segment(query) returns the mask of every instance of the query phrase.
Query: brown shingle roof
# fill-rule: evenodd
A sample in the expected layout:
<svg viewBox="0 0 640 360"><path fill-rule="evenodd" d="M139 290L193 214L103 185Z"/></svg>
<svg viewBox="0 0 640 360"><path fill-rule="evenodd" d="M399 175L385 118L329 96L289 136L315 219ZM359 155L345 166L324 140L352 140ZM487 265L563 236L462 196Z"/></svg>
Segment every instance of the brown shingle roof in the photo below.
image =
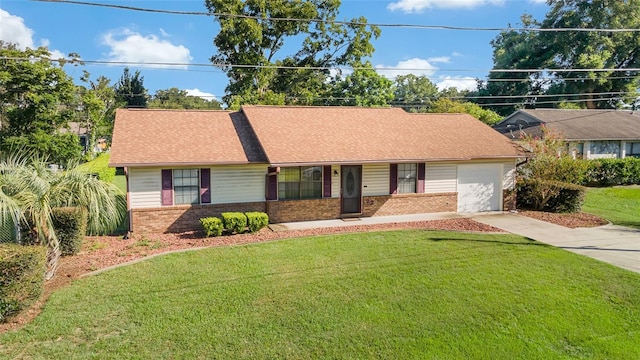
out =
<svg viewBox="0 0 640 360"><path fill-rule="evenodd" d="M251 131L241 114L223 111L160 110L140 109L117 109L116 118L112 142L110 166L194 165L219 164L241 164L251 162L264 162L265 158L255 140L251 135ZM254 143L242 144L241 140Z"/></svg>
<svg viewBox="0 0 640 360"><path fill-rule="evenodd" d="M243 106L242 110L255 132L271 164L277 165L284 164L356 163L388 161L393 162L424 160L454 160L516 157L522 154L513 143L486 125L466 114L409 114L398 108L316 107Z"/></svg>
<svg viewBox="0 0 640 360"><path fill-rule="evenodd" d="M626 110L574 110L552 109L527 109L519 111L528 115L546 124L547 127L555 130L560 133L568 140L640 140L640 116L636 113ZM526 128L522 131L532 136L539 136L541 132L539 125ZM507 121L508 119L518 115L517 111L504 120Z"/></svg>

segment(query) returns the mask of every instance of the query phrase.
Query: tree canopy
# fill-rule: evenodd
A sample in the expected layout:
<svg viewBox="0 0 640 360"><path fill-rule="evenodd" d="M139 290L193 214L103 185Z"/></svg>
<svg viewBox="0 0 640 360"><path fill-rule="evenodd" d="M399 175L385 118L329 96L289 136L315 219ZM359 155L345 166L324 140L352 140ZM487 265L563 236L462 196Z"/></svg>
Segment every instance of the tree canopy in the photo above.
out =
<svg viewBox="0 0 640 360"><path fill-rule="evenodd" d="M366 25L366 18L352 19L351 23L336 23L340 0L311 0L307 1L291 0L206 0L205 3L209 11L220 25L220 31L213 40L218 52L210 59L225 71L230 81L223 99L226 103L236 107L244 103L293 104L310 104L316 99L325 97L334 90L327 88L331 68L359 65L375 51L370 41L380 35L380 28ZM278 21L273 18L283 18L304 19L299 21ZM246 17L229 16L221 14L242 15ZM290 48L295 49L284 55Z"/></svg>
<svg viewBox="0 0 640 360"><path fill-rule="evenodd" d="M609 32L605 29L640 29L640 0L615 1L609 0L548 0L550 10L542 21L536 21L526 14L522 18L524 30L509 30L501 32L492 42L494 69L533 70L518 72L492 72L478 92L482 95L512 95L520 97L499 100L493 99L484 101L493 103L500 102L507 104L492 107L504 116L519 107L551 107L562 101L577 101L585 108L614 108L637 97L640 75L636 70L618 71L614 69L630 69L640 67L640 32ZM604 29L602 31L572 31L536 32L525 29L529 27L552 28ZM575 69L594 69L591 71L571 71ZM543 102L539 95L546 95ZM569 96L559 96L565 94L574 94Z"/></svg>
<svg viewBox="0 0 640 360"><path fill-rule="evenodd" d="M114 87L117 101L127 107L146 108L148 99L147 89L144 86L144 78L137 69L132 75L126 66L119 80Z"/></svg>
<svg viewBox="0 0 640 360"><path fill-rule="evenodd" d="M0 150L7 152L11 149L22 149L41 155L45 155L54 163L65 163L69 160L78 158L81 153L78 136L61 130L68 127L69 121L73 120L76 109L76 88L71 78L61 67L65 64L50 61L51 53L45 48L20 50L15 45L0 41L0 56L5 57L0 63L0 125Z"/></svg>
<svg viewBox="0 0 640 360"><path fill-rule="evenodd" d="M218 110L222 108L220 102L215 99L209 99L209 100L196 96L189 95L187 91L173 87L165 90L157 90L155 94L148 103L148 108L169 109L205 109Z"/></svg>

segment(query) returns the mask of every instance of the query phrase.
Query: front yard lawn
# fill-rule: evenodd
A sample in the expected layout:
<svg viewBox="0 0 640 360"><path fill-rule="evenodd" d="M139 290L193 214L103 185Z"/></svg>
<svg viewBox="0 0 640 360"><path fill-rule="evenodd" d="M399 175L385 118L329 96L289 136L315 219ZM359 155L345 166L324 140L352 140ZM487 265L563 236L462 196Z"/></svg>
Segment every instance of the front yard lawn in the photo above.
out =
<svg viewBox="0 0 640 360"><path fill-rule="evenodd" d="M640 228L640 187L636 186L628 187L596 188L588 189L582 211L603 217L615 224L633 227Z"/></svg>
<svg viewBox="0 0 640 360"><path fill-rule="evenodd" d="M0 335L0 358L125 358L316 359L320 358L401 359L557 359L561 358L640 359L640 275L514 235L478 234L408 230L313 237L171 254L83 279L51 295L42 313L24 329Z"/></svg>

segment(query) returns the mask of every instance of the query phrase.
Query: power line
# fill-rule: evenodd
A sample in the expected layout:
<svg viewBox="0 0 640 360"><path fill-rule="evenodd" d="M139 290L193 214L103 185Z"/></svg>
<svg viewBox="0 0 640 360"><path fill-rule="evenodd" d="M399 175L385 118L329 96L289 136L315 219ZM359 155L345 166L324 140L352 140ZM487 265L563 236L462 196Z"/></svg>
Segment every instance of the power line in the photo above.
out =
<svg viewBox="0 0 640 360"><path fill-rule="evenodd" d="M332 24L382 27L399 28L408 28L438 30L479 31L520 31L543 32L600 32L605 33L628 32L640 32L639 28L621 28L617 29L595 28L539 28L523 27L519 28L513 27L504 28L494 27L470 27L439 25L404 24L398 23L394 24L384 23L372 23L353 21L340 21L334 20L312 19L271 17L225 13L215 13L195 11L183 11L156 9L119 5L70 0L31 0L37 2L64 3L70 4L101 7L112 8L124 10L179 15L214 16L221 17L250 19L270 21L310 22Z"/></svg>
<svg viewBox="0 0 640 360"><path fill-rule="evenodd" d="M518 73L522 72L533 73L541 72L554 73L589 72L640 72L640 68L573 68L569 69L563 68L517 69L470 69L462 68L458 69L454 68L448 69L444 68L403 68L401 69L393 67L351 67L339 66L335 67L323 66L295 66L247 64L211 63L190 63L168 62L145 62L100 60L68 59L56 59L41 57L42 60L53 62L98 64L115 65L127 65L145 67L184 67L188 66L201 67L234 68L254 69L313 70L354 70L399 71L429 71L450 72L472 72L487 71L491 73ZM2 56L0 60L33 61L35 58ZM50 1L48 0L32 0L35 1ZM522 81L527 79L518 79ZM588 80L584 78L580 80Z"/></svg>

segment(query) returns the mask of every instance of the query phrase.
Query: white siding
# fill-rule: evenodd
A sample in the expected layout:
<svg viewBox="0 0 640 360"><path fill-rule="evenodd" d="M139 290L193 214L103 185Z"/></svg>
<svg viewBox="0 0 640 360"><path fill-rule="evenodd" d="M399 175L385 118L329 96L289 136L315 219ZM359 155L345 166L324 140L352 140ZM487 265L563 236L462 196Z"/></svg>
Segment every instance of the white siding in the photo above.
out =
<svg viewBox="0 0 640 360"><path fill-rule="evenodd" d="M513 190L515 187L515 181L516 173L515 162L511 163L504 163L503 166L503 189L506 190Z"/></svg>
<svg viewBox="0 0 640 360"><path fill-rule="evenodd" d="M265 186L267 169L266 165L245 165L241 166L216 166L211 168L211 178L212 204L228 203L251 202L265 201Z"/></svg>
<svg viewBox="0 0 640 360"><path fill-rule="evenodd" d="M432 193L457 192L457 166L454 164L432 164L426 163L425 182L425 193Z"/></svg>
<svg viewBox="0 0 640 360"><path fill-rule="evenodd" d="M340 190L341 182L341 178L340 173L341 175L341 169L340 165L332 165L331 168L332 175L331 176L331 197L334 198L339 198L341 193L341 188ZM336 173L337 171L337 175L333 175Z"/></svg>
<svg viewBox="0 0 640 360"><path fill-rule="evenodd" d="M157 168L150 169L144 168L129 168L128 176L128 180L130 196L130 204L131 208L146 208L161 207L161 169Z"/></svg>
<svg viewBox="0 0 640 360"><path fill-rule="evenodd" d="M363 195L366 196L389 195L389 191L390 185L389 181L390 175L390 164L365 164L363 167L362 181L363 189Z"/></svg>

